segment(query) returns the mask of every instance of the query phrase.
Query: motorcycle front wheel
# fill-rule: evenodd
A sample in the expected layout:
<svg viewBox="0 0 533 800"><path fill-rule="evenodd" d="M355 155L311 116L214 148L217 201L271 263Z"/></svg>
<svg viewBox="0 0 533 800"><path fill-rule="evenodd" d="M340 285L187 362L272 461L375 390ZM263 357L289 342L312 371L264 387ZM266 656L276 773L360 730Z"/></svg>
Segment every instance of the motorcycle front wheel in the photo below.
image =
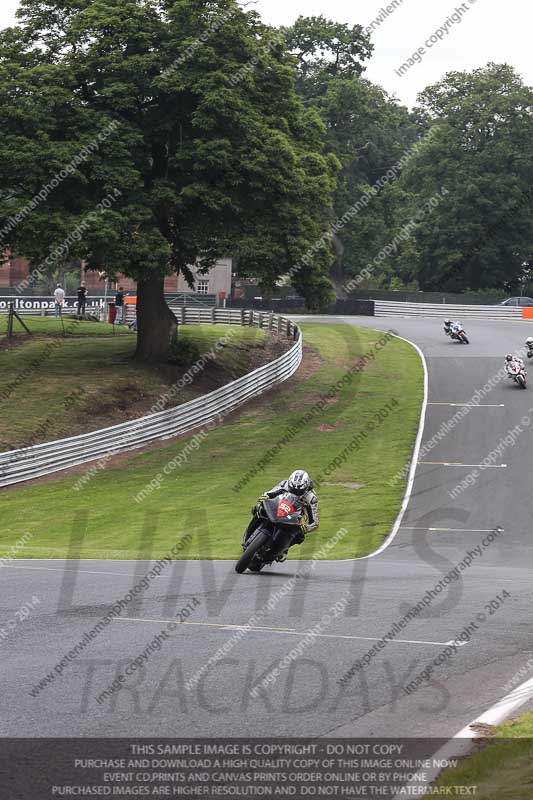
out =
<svg viewBox="0 0 533 800"><path fill-rule="evenodd" d="M254 538L250 545L241 556L235 567L235 571L239 574L244 573L251 563L255 556L268 540L268 534L261 530Z"/></svg>

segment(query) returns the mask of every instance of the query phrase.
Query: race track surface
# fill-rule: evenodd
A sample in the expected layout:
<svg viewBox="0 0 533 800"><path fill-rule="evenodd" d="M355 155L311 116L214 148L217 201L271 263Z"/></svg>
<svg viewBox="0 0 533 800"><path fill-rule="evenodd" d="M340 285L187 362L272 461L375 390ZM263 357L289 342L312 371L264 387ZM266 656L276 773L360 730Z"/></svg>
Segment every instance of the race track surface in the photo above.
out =
<svg viewBox="0 0 533 800"><path fill-rule="evenodd" d="M16 625L0 643L3 681L0 711L1 736L322 736L337 737L452 736L509 692L508 683L533 655L531 616L532 529L530 519L532 480L533 387L526 392L502 380L461 420L420 457L410 501L396 537L380 555L359 561L320 562L247 633L235 635L296 572L308 569L306 563L288 562L264 574L237 576L229 562L175 562L113 622L103 629L55 678L32 696L32 689L150 568L150 564L119 561L16 561L2 568L1 614L3 627L34 594L41 600L29 618ZM504 353L520 348L529 332L527 324L472 321L465 326L473 344L467 347L452 343L442 333L440 320L344 318L345 323L391 330L419 345L427 360L430 389L422 443L426 443L501 369ZM122 688L100 703L95 699L189 602L194 606L187 624L179 625ZM352 598L344 613L330 620L296 661L286 665L269 687L252 696L249 691L267 676L348 591ZM341 686L340 678L432 590L436 593L424 612L412 619ZM189 689L185 685L224 644L226 654ZM414 692L402 689L443 654L440 662ZM469 563L437 593L435 587L465 558ZM487 469L477 467L496 448ZM474 482L462 492L453 491L463 481ZM501 444L512 429L513 444ZM531 676L529 669L517 683Z"/></svg>

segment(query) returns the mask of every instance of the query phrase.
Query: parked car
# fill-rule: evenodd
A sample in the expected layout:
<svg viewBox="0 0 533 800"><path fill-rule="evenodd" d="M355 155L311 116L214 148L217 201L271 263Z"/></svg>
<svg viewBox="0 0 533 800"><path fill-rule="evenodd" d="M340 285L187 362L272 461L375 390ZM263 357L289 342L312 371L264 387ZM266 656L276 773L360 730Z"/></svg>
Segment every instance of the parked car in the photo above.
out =
<svg viewBox="0 0 533 800"><path fill-rule="evenodd" d="M513 307L529 307L533 306L533 298L527 297L512 297L497 304L499 305Z"/></svg>

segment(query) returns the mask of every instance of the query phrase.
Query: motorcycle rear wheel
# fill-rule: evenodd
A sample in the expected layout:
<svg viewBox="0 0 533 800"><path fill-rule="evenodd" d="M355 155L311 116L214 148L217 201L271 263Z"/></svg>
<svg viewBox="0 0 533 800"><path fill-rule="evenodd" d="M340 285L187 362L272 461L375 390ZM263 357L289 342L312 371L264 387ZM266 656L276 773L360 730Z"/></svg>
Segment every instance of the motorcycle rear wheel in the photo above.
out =
<svg viewBox="0 0 533 800"><path fill-rule="evenodd" d="M253 559L258 552L264 545L269 538L267 533L263 531L259 531L256 535L250 545L241 556L235 567L235 571L239 574L244 573L251 563Z"/></svg>

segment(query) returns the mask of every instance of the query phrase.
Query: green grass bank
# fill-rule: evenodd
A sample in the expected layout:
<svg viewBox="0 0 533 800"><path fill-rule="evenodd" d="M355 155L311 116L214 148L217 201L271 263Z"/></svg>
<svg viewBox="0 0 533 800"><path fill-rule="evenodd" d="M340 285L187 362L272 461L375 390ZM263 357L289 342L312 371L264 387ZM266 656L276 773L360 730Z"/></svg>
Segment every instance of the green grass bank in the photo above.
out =
<svg viewBox="0 0 533 800"><path fill-rule="evenodd" d="M238 558L242 533L256 497L298 467L307 469L315 479L319 478L320 530L309 535L305 545L290 552L294 558L310 557L342 527L347 531L328 558L347 558L367 554L380 545L396 518L405 488L404 481L388 484L410 458L418 427L423 396L423 371L419 356L407 342L392 338L383 344L383 333L338 324L324 325L305 323L302 327L310 351L298 376L248 406L213 430L193 449L193 437L183 438L167 446L128 457L99 471L77 492L81 472L31 486L0 492L0 550L5 551L25 534L32 535L22 555L65 557L72 531L84 529L80 553L86 557L158 557L165 554L170 546L186 532L194 532L184 558ZM167 469L181 455L179 468Z"/></svg>

